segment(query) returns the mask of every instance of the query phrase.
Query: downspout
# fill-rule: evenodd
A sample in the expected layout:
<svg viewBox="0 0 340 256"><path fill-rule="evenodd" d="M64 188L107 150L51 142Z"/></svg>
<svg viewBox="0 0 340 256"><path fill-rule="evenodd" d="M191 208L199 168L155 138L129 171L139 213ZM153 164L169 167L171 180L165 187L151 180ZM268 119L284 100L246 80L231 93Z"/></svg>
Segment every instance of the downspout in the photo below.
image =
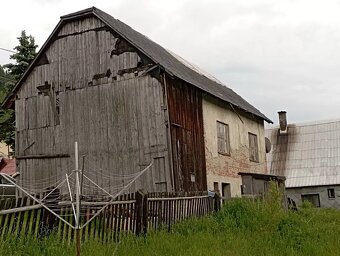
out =
<svg viewBox="0 0 340 256"><path fill-rule="evenodd" d="M174 175L173 158L172 143L171 130L171 126L169 110L168 101L168 90L166 79L166 74L167 73L163 72L163 80L165 92L165 104L167 128L167 135L168 147L170 166L170 171L172 187L172 191L175 191Z"/></svg>

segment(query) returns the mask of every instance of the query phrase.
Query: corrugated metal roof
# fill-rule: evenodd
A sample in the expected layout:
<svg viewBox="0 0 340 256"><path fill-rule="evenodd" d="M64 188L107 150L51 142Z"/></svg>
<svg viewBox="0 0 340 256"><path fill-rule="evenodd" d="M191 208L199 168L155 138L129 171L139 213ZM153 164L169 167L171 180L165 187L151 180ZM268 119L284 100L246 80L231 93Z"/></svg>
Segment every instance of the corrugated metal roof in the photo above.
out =
<svg viewBox="0 0 340 256"><path fill-rule="evenodd" d="M34 63L47 45L64 22L73 19L77 19L91 15L95 15L123 38L129 42L156 63L165 69L168 73L181 79L220 99L263 119L269 123L273 122L257 109L236 93L231 89L218 82L217 80L203 74L185 64L164 48L150 39L119 20L100 10L97 8L93 7L78 12L67 15L61 17L61 20L41 49L36 58L22 78L18 83L13 91L13 95L19 87L21 83L34 65ZM4 105L6 106L10 105L11 98L6 98Z"/></svg>
<svg viewBox="0 0 340 256"><path fill-rule="evenodd" d="M340 184L340 120L332 120L328 121L321 121L310 123L288 125L288 129L286 134L279 134L279 127L269 128L266 129L266 135L270 140L272 144L272 150L267 156L267 163L271 174L282 175L286 176L286 187L293 187L316 186Z"/></svg>

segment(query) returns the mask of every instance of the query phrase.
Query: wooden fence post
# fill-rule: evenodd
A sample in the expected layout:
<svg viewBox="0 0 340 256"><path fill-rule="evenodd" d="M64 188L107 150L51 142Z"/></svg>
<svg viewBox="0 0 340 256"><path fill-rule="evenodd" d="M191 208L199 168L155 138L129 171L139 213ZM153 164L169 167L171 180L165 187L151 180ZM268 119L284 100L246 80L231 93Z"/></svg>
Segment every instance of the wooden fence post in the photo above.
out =
<svg viewBox="0 0 340 256"><path fill-rule="evenodd" d="M136 235L146 234L147 230L148 218L148 209L147 198L147 194L145 194L141 191L137 191L136 194Z"/></svg>
<svg viewBox="0 0 340 256"><path fill-rule="evenodd" d="M143 200L142 213L143 211L142 220L142 234L145 235L146 235L148 226L148 194L144 194Z"/></svg>
<svg viewBox="0 0 340 256"><path fill-rule="evenodd" d="M218 192L215 192L214 199L214 212L216 212L220 210L221 208L221 198Z"/></svg>

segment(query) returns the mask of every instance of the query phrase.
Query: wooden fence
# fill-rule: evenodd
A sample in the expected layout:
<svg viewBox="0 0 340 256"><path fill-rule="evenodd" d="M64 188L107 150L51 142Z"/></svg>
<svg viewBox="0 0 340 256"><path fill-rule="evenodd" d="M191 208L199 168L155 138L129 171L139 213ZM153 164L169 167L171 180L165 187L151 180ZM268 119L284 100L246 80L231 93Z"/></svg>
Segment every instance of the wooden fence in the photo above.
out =
<svg viewBox="0 0 340 256"><path fill-rule="evenodd" d="M137 235L144 234L151 229L155 230L166 227L169 230L172 225L178 221L192 217L198 217L206 215L218 209L220 200L216 197L209 197L207 192L175 193L153 193L145 194L137 192L132 194L122 195L109 205L96 217L86 226L80 231L82 240L118 241L122 234L133 233ZM55 232L56 236L62 241L71 242L75 234L75 230L71 227L60 220L40 205L27 198L9 199L0 199L0 235L1 239L5 239L7 234L12 234L20 236L24 235L43 236ZM74 225L74 218L70 206L61 207L60 214L64 215L67 221ZM97 211L89 207L83 215L83 221L90 219ZM91 204L101 205L98 202Z"/></svg>

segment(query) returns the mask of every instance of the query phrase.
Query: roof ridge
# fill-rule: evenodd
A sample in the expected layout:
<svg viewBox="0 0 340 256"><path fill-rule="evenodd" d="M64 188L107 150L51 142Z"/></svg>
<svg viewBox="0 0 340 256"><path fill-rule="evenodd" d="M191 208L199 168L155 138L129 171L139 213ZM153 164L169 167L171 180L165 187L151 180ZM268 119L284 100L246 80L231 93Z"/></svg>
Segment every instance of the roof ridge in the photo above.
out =
<svg viewBox="0 0 340 256"><path fill-rule="evenodd" d="M88 8L78 11L74 12L64 15L60 16L60 19L67 19L79 16L79 15L83 15L88 13L89 14L94 12L94 11L98 9L98 8L94 7L96 6L91 6L93 7Z"/></svg>
<svg viewBox="0 0 340 256"><path fill-rule="evenodd" d="M324 125L334 123L340 123L340 119L326 119L324 120L318 120L305 122L297 123L290 123L289 122L288 127L304 127L320 125ZM269 126L265 127L265 130L271 130L278 129L279 127L279 125L272 125L274 126Z"/></svg>

